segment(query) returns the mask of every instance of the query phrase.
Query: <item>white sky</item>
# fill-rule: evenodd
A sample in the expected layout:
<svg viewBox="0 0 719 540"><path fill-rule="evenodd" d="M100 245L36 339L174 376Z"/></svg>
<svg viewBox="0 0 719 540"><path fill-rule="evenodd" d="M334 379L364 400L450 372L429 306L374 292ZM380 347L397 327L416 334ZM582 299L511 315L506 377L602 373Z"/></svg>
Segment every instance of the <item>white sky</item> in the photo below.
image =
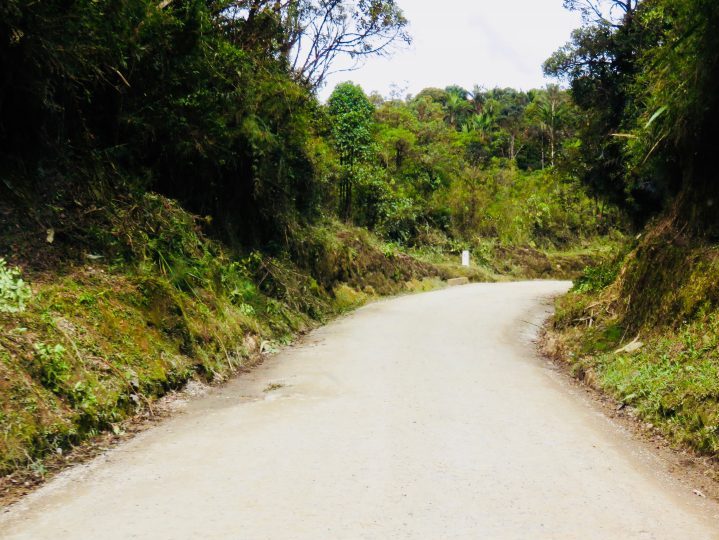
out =
<svg viewBox="0 0 719 540"><path fill-rule="evenodd" d="M407 93L416 94L426 87L444 87L455 84L471 89L475 83L485 87L512 87L525 90L544 86L548 81L543 78L541 65L555 50L568 41L572 30L580 26L580 16L563 9L561 0L397 0L410 23L410 32L415 40L410 48L398 51L389 58L372 58L360 70L333 74L319 94L323 99L327 98L337 83L348 80L359 83L368 94L375 91L387 97L395 84L401 91L402 98Z"/></svg>

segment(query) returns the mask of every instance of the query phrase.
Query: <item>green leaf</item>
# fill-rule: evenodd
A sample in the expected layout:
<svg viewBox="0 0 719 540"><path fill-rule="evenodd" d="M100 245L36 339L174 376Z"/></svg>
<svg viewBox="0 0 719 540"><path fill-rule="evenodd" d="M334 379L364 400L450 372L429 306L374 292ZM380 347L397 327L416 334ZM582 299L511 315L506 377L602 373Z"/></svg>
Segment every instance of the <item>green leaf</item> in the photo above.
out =
<svg viewBox="0 0 719 540"><path fill-rule="evenodd" d="M668 107L666 106L662 106L654 113L644 127L645 127L645 129L649 128L656 119L660 117L663 113L667 111Z"/></svg>

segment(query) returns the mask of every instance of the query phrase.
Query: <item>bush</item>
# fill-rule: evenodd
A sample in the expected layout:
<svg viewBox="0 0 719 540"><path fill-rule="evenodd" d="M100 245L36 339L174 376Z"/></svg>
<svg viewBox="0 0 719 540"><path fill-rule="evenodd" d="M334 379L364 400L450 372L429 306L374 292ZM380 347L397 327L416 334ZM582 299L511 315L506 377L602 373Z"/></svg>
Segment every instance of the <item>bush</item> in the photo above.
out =
<svg viewBox="0 0 719 540"><path fill-rule="evenodd" d="M582 293L597 292L602 290L614 282L617 277L622 264L622 259L591 267L586 267L582 275L574 283L572 291Z"/></svg>
<svg viewBox="0 0 719 540"><path fill-rule="evenodd" d="M68 382L70 371L70 367L65 359L65 348L59 344L52 346L41 343L35 344L36 357L39 367L40 377L44 386L56 394L63 392L63 386Z"/></svg>
<svg viewBox="0 0 719 540"><path fill-rule="evenodd" d="M16 313L24 310L26 302L30 299L31 295L30 287L22 280L20 272L17 268L12 268L8 267L6 261L0 257L0 312L5 313Z"/></svg>

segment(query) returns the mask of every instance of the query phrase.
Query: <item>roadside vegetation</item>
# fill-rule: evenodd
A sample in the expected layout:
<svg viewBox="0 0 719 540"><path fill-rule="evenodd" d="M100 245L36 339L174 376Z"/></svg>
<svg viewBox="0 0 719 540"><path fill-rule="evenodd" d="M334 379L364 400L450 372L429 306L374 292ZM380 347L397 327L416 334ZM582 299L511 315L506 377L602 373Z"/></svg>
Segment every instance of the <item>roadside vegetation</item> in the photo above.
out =
<svg viewBox="0 0 719 540"><path fill-rule="evenodd" d="M315 97L336 59L345 55L361 61L411 41L406 19L395 1L351 2L278 2L266 0L104 0L63 4L9 0L0 11L0 474L31 466L42 477L43 460L152 407L155 399L193 379L220 381L306 330L377 296L436 288L449 277L466 276L473 281L549 277L577 278L572 292L560 300L545 346L577 376L614 397L673 439L715 456L719 446L717 239L719 194L712 137L719 117L719 8L714 0L565 0L566 7L582 12L584 24L545 64L546 73L569 85L522 91L506 88L428 88L415 95L371 96L350 81L337 86L326 104ZM463 249L473 253L470 269L456 264Z"/></svg>
<svg viewBox="0 0 719 540"><path fill-rule="evenodd" d="M583 10L586 25L575 33L570 43L546 62L548 72L568 78L575 101L589 120L580 136L582 149L579 169L584 180L622 208L640 233L617 258L587 270L576 282L572 293L557 301L557 313L546 337L545 347L585 382L615 397L619 407L628 407L670 439L715 457L719 449L719 319L717 249L717 178L712 138L719 118L719 103L716 91L719 73L719 7L715 2L699 0L646 0L642 2L609 2L570 1L568 7Z"/></svg>
<svg viewBox="0 0 719 540"><path fill-rule="evenodd" d="M576 276L587 266L614 258L634 220L628 206L588 179L586 112L576 94L555 86L524 92L511 89L428 88L415 96L371 96L351 82L338 85L325 105L315 97L334 61L344 55L359 60L411 41L404 16L395 1L351 2L351 11L336 2L279 2L264 0L104 0L63 4L11 0L0 7L0 407L0 474L30 465L42 476L44 456L63 451L99 432L113 430L138 411L151 409L155 399L193 379L220 381L304 331L377 296L436 288L447 278L462 275L475 281ZM459 268L459 253L472 251L472 267Z"/></svg>
<svg viewBox="0 0 719 540"><path fill-rule="evenodd" d="M103 430L119 430L122 420L142 409L151 409L153 400L195 378L215 383L259 360L262 355L292 341L295 336L336 315L361 305L375 296L437 287L449 275L403 255L383 253L364 230L340 226L308 228L301 249L311 256L312 269L300 267L287 257L272 257L253 250L247 256L231 258L224 247L203 235L196 219L173 202L156 194L147 194L111 218L113 242L84 264L71 264L58 273L52 270L34 274L31 283L26 283L19 271L0 259L0 396L0 420L3 436L0 440L0 471L6 474L29 462L42 471L40 458L48 452L65 449Z"/></svg>

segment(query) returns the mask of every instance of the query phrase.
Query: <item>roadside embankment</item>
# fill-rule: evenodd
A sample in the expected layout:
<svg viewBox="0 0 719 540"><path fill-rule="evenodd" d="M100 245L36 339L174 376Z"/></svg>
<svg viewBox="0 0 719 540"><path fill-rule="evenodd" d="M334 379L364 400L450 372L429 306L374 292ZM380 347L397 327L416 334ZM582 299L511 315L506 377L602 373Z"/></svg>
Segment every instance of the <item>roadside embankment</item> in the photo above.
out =
<svg viewBox="0 0 719 540"><path fill-rule="evenodd" d="M674 443L685 445L707 455L716 456L719 448L719 246L710 242L685 235L666 219L654 226L625 257L591 270L576 282L572 292L557 300L557 312L547 330L544 344L546 352L566 365L574 376L613 397L620 408L628 408L650 428L659 432Z"/></svg>
<svg viewBox="0 0 719 540"><path fill-rule="evenodd" d="M426 291L445 286L447 279L477 282L563 274L539 250L511 250L526 254L519 260L497 247L490 261L478 257L470 267L460 267L449 253L437 259L408 254L398 246L384 243L366 230L331 221L301 227L279 248L237 252L204 233L208 223L184 210L173 200L148 192L140 197L115 199L112 204L97 206L78 201L51 218L59 225L46 229L31 214L20 215L17 208L0 206L5 220L0 223L0 289L0 476L0 492L17 492L18 486L30 487L70 460L68 451L102 434L127 432L135 418L155 415L156 400L194 380L214 384L261 361L262 355L275 350L317 325L380 296ZM581 265L592 258L581 252L576 263ZM532 261L541 263L542 271L536 274Z"/></svg>

